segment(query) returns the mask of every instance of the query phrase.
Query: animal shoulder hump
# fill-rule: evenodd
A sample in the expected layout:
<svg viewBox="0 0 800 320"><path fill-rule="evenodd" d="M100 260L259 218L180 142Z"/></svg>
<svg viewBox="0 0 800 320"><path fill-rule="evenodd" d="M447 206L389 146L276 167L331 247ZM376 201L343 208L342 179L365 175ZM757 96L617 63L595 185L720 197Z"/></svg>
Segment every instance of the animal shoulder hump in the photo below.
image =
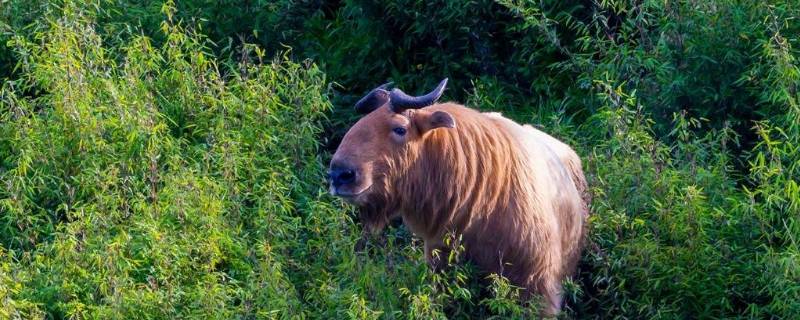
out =
<svg viewBox="0 0 800 320"><path fill-rule="evenodd" d="M546 145L554 152L561 157L568 157L577 156L574 150L570 146L558 139L530 125L527 124L523 126L526 130L540 142Z"/></svg>

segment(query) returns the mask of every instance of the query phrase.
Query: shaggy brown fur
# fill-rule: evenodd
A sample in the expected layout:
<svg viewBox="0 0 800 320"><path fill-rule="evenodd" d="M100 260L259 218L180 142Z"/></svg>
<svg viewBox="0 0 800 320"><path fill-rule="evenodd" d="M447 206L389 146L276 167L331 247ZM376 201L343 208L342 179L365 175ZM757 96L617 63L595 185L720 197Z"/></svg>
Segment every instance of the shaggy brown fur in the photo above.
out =
<svg viewBox="0 0 800 320"><path fill-rule="evenodd" d="M541 294L546 302L544 314L557 314L561 305L561 280L573 273L580 254L589 199L580 159L571 148L548 135L529 126L522 126L497 114L482 113L451 102L396 114L383 106L362 118L347 134L333 158L332 165L355 167L359 176L352 185L331 189L333 194L342 196L361 207L361 221L373 232L379 232L392 217L399 215L411 231L424 240L426 257L435 265L431 252L435 249L446 250L442 239L448 231L462 235L467 258L486 271L502 274L528 292ZM392 130L399 126L408 129L406 136L399 136Z"/></svg>

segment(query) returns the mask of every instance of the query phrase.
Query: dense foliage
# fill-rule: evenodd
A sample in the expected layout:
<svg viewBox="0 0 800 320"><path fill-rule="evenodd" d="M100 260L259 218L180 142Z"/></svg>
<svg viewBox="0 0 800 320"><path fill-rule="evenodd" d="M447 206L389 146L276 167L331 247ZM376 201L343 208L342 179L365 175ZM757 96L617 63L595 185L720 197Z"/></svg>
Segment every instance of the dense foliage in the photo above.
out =
<svg viewBox="0 0 800 320"><path fill-rule="evenodd" d="M420 244L400 224L364 242L353 209L326 195L323 168L340 135L355 118L351 103L372 86L390 79L409 91L426 89L445 75L453 79L446 96L474 107L502 112L522 122L533 123L574 146L583 159L593 194L589 241L577 278L567 283L565 318L800 318L800 53L800 5L794 1L524 1L520 0L256 1L11 0L0 3L0 192L0 318L146 318L302 318L341 319L519 318L535 316L534 306L516 303L516 290L501 277L482 274L454 254L451 268L435 274L425 266Z"/></svg>

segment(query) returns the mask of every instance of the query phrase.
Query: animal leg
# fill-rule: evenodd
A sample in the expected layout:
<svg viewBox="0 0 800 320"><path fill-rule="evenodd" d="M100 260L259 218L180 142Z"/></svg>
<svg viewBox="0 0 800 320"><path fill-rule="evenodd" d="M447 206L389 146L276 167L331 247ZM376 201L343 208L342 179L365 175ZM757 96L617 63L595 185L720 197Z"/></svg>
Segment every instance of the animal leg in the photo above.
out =
<svg viewBox="0 0 800 320"><path fill-rule="evenodd" d="M543 318L555 318L561 310L562 298L562 285L558 279L553 278L551 279L542 279L541 283L538 286L537 290L541 295L543 299L541 305L542 309L540 313Z"/></svg>
<svg viewBox="0 0 800 320"><path fill-rule="evenodd" d="M438 271L442 269L447 266L449 251L447 247L440 244L433 245L428 242L424 242L424 251L426 259L428 263L434 271Z"/></svg>
<svg viewBox="0 0 800 320"><path fill-rule="evenodd" d="M562 287L560 281L557 279L538 279L530 282L523 291L520 297L522 301L527 301L534 297L538 296L535 302L538 303L540 318L554 318L561 312L562 296Z"/></svg>

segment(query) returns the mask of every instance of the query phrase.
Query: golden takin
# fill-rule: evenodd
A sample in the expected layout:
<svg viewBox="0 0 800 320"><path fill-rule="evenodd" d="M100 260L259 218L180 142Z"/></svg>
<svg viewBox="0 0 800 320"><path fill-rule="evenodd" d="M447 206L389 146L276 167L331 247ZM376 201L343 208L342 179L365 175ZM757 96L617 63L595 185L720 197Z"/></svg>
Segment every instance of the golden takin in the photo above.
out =
<svg viewBox="0 0 800 320"><path fill-rule="evenodd" d="M360 207L360 220L369 231L378 232L393 218L399 216L410 231L423 239L426 257L433 267L438 267L433 250L447 251L443 238L450 232L461 236L465 257L486 272L501 274L525 290L525 296L538 293L544 300L542 315L555 315L560 311L562 300L562 280L574 273L582 248L589 198L580 158L570 147L547 134L528 125L521 125L496 113L483 113L455 103L436 103L448 83L445 78L433 91L423 96L410 96L398 89L388 90L389 83L374 89L356 104L356 110L365 115L347 132L332 159L328 174L332 194Z"/></svg>

